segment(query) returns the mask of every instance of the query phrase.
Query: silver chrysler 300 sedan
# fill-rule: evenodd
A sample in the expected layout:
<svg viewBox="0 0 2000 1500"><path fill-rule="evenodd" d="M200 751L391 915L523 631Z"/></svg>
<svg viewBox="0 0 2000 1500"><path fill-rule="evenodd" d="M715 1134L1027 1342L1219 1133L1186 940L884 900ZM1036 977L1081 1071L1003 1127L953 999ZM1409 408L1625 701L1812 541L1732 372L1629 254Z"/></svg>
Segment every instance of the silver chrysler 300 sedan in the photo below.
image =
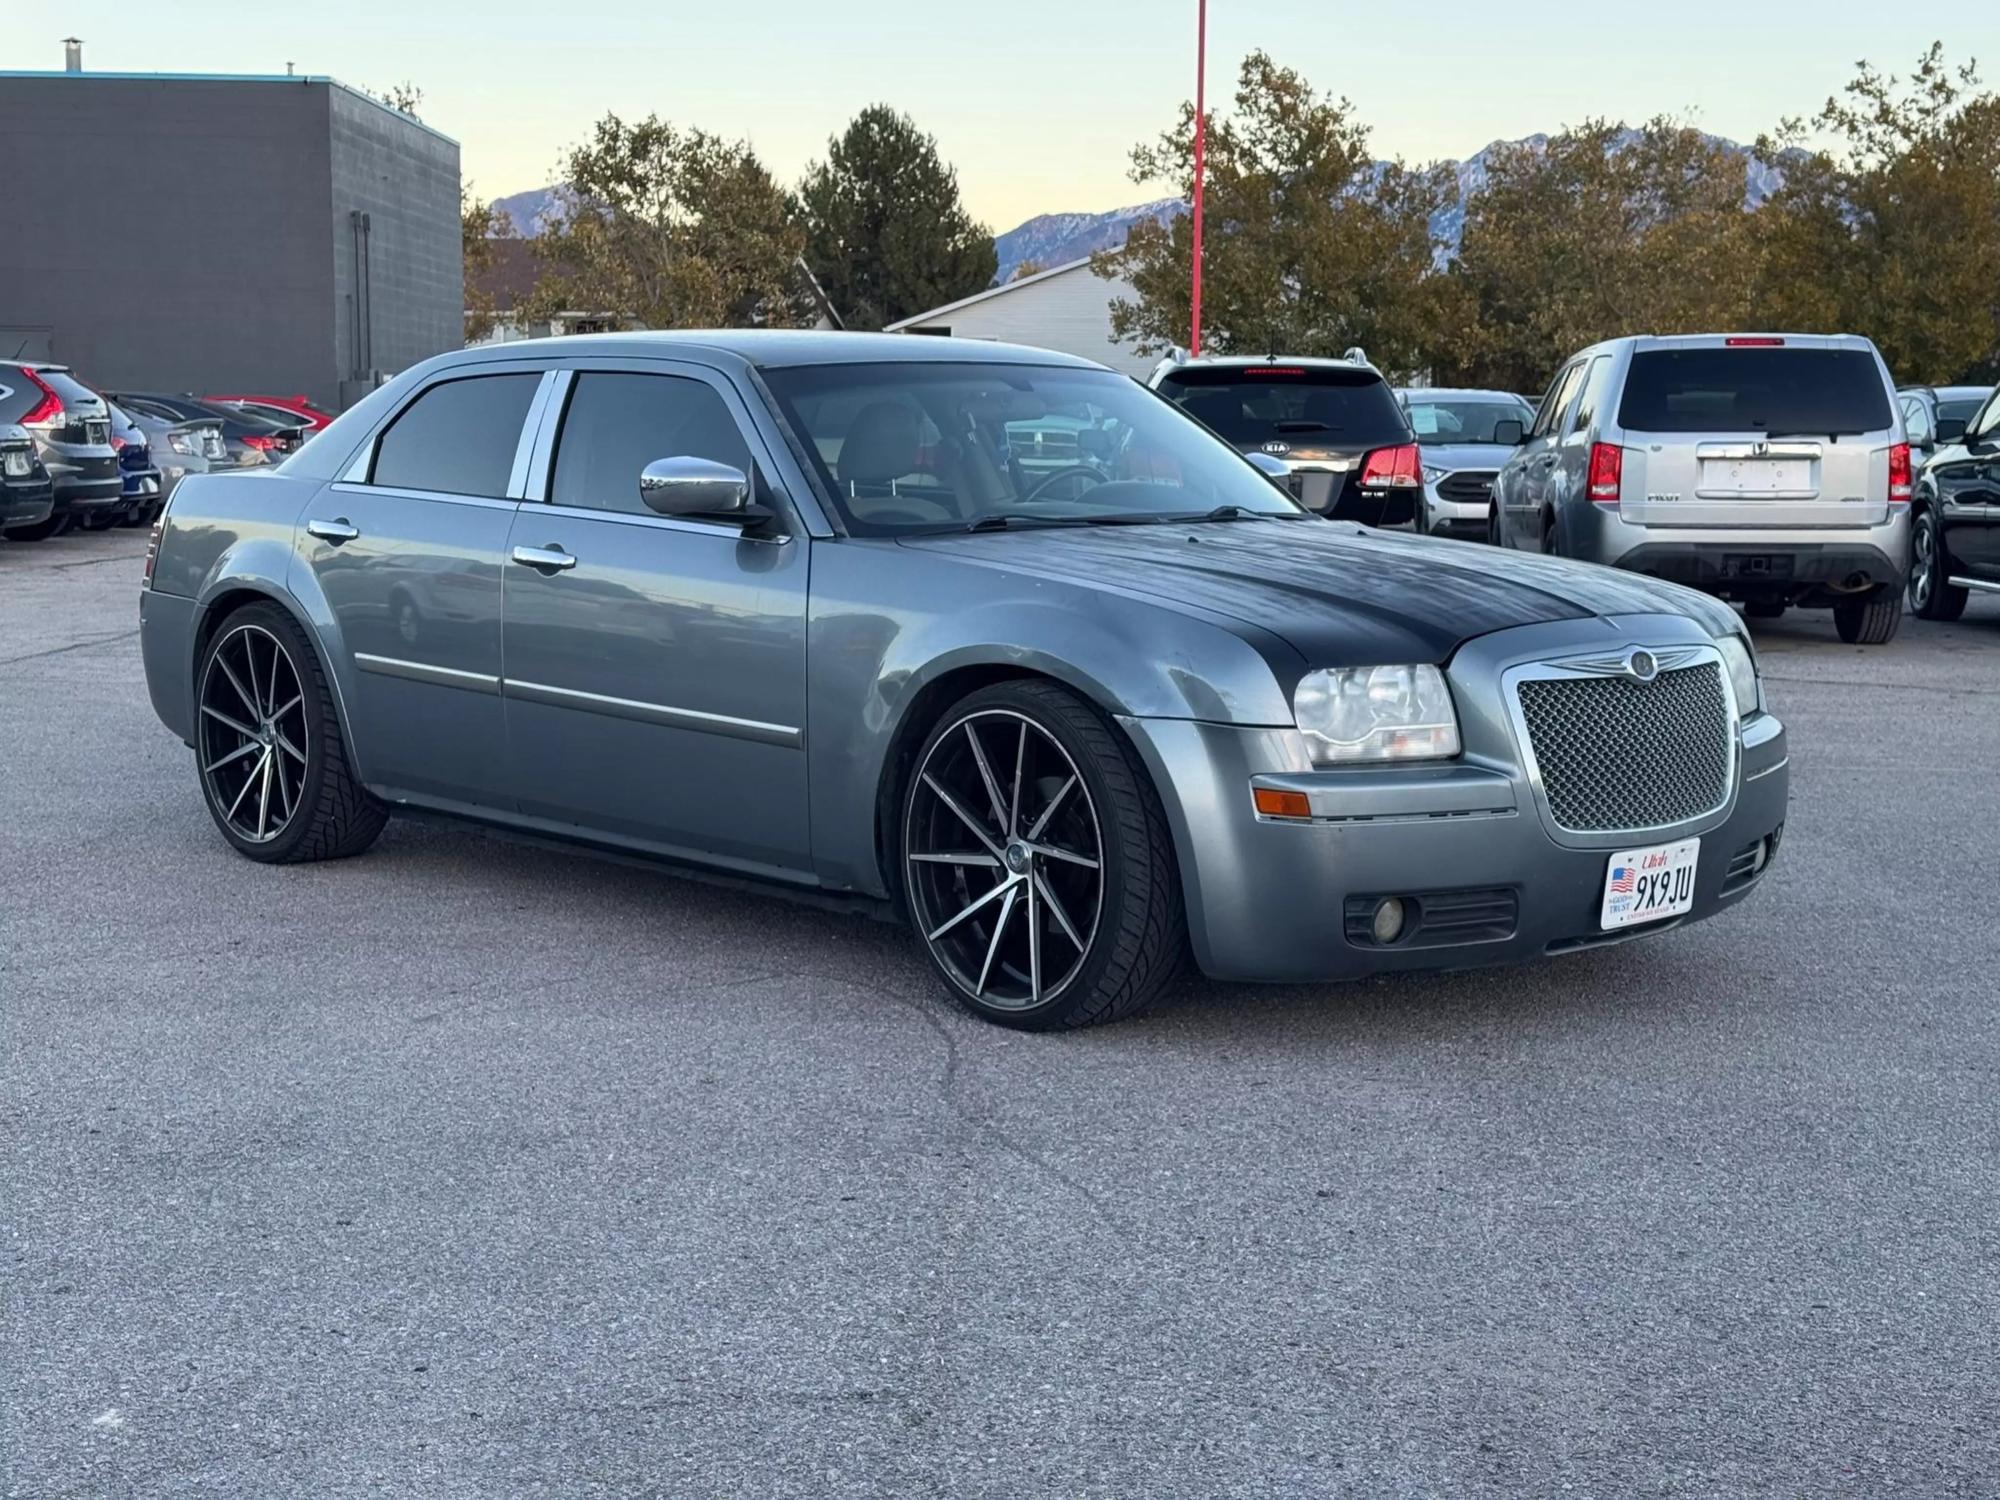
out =
<svg viewBox="0 0 2000 1500"><path fill-rule="evenodd" d="M1129 378L1046 351L913 337L735 331L605 336L455 352L406 371L273 470L185 480L156 530L142 602L144 664L158 715L195 750L199 787L224 838L249 858L278 863L360 853L395 808L424 809L873 902L906 913L949 991L991 1020L1040 1029L1114 1019L1158 994L1187 955L1218 978L1303 981L1536 957L1668 929L1739 900L1765 871L1786 818L1786 748L1735 613L1681 587L1596 567L1366 529L1305 514L1248 459ZM1077 435L1072 464L1024 464L1052 421Z"/></svg>

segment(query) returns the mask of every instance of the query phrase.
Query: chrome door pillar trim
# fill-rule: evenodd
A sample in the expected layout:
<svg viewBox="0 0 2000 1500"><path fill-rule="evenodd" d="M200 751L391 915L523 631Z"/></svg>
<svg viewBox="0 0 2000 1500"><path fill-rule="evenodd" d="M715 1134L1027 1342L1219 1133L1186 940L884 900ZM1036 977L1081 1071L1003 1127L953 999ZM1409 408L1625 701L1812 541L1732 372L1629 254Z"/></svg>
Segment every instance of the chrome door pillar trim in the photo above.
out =
<svg viewBox="0 0 2000 1500"><path fill-rule="evenodd" d="M489 694L499 694L502 680L497 676L358 652L352 657L358 669L380 675Z"/></svg>
<svg viewBox="0 0 2000 1500"><path fill-rule="evenodd" d="M551 706L578 709L647 723L660 724L796 749L802 744L803 732L796 727L611 696L509 678L504 681L504 696Z"/></svg>
<svg viewBox="0 0 2000 1500"><path fill-rule="evenodd" d="M511 497L520 498L527 494L526 485L531 466L531 461L544 425L544 416L549 404L552 392L560 381L566 382L566 373L552 370L542 372L542 377L523 420L506 492Z"/></svg>

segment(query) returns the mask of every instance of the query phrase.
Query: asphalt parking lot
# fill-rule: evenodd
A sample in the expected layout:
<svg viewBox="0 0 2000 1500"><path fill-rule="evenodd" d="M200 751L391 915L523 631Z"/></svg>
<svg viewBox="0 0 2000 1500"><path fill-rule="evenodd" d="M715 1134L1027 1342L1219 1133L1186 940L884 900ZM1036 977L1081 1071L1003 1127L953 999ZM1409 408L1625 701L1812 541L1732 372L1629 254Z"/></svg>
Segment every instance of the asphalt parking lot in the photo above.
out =
<svg viewBox="0 0 2000 1500"><path fill-rule="evenodd" d="M0 546L0 1216L8 1240L0 1353L0 1490L9 1495L1961 1495L2000 1493L2000 940L1988 858L2000 817L2000 600L1874 649L1840 646L1827 615L1794 616L1758 632L1771 691L1793 737L1793 807L1782 859L1753 900L1696 929L1517 970L1293 990L1188 984L1165 1011L1068 1038L1021 1036L974 1022L937 997L916 948L895 928L432 823L398 821L361 860L271 871L230 854L202 809L188 752L152 718L136 648L139 532Z"/></svg>

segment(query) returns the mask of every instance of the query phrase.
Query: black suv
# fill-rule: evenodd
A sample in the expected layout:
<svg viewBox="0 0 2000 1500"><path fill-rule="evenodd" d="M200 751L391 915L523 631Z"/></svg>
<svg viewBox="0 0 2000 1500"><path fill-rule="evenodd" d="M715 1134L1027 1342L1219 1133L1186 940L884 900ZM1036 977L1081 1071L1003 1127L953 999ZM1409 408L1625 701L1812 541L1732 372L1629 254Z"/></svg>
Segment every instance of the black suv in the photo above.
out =
<svg viewBox="0 0 2000 1500"><path fill-rule="evenodd" d="M29 541L63 533L75 522L90 520L104 524L124 514L130 507L116 449L111 444L110 415L105 400L76 381L64 365L8 362L0 364L0 423L15 423L29 431L53 485L53 510L49 517L36 525L18 528L12 534Z"/></svg>
<svg viewBox="0 0 2000 1500"><path fill-rule="evenodd" d="M1972 591L2000 593L2000 389L1989 393L1955 441L1940 442L1918 477L1913 503L1912 558L1907 590L1910 607L1922 619L1949 621L1962 615Z"/></svg>
<svg viewBox="0 0 2000 1500"><path fill-rule="evenodd" d="M1413 522L1423 485L1421 455L1407 415L1384 377L1355 348L1345 359L1270 357L1170 357L1157 366L1147 384L1242 451L1284 465L1286 488L1302 505L1328 517L1382 527Z"/></svg>

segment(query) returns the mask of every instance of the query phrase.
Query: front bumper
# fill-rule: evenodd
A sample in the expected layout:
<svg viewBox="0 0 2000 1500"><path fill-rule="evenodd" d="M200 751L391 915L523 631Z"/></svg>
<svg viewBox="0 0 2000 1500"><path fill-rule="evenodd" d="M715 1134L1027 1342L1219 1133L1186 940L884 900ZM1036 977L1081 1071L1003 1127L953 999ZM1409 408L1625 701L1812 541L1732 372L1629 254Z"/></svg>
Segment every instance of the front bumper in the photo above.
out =
<svg viewBox="0 0 2000 1500"><path fill-rule="evenodd" d="M1195 956L1203 971L1218 979L1299 982L1347 979L1382 971L1465 967L1522 960L1639 937L1700 920L1742 899L1762 878L1782 832L1789 795L1784 726L1767 713L1744 721L1733 788L1722 809L1673 830L1567 836L1552 826L1529 780L1498 683L1510 666L1625 645L1702 644L1709 639L1691 620L1652 616L1565 622L1500 633L1464 646L1448 670L1467 751L1453 763L1392 769L1313 770L1294 731L1175 720L1121 719L1153 776L1175 835ZM1665 844L1700 837L1693 910L1664 922L1606 932L1598 926L1609 855L1616 850ZM1353 915L1389 895L1415 898L1416 929L1395 945L1376 947ZM1307 792L1313 817L1304 821L1260 819L1251 801L1257 785ZM1475 910L1478 922L1425 929L1425 913Z"/></svg>

